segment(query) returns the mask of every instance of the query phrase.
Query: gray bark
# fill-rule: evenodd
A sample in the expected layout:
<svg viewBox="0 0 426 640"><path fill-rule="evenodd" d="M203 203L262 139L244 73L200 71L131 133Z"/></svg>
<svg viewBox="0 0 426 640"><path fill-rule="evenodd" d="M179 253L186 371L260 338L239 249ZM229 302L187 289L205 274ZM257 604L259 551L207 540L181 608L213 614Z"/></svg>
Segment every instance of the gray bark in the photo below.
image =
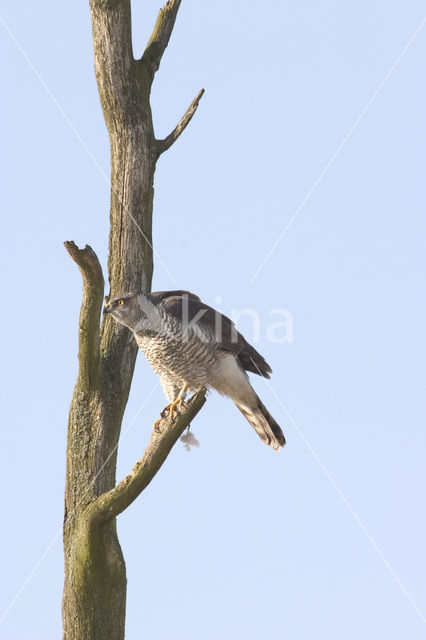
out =
<svg viewBox="0 0 426 640"><path fill-rule="evenodd" d="M126 581L125 564L117 536L115 519L144 489L160 468L174 444L206 400L202 392L193 398L175 421L165 417L160 424L160 432L155 431L143 456L129 475L116 485L116 457L122 419L129 393L137 351L136 345L127 329L108 316L99 326L104 289L103 273L95 253L90 247L79 249L73 242L66 242L66 248L80 269L83 281L83 295L79 325L79 370L69 414L64 529L65 579L63 598L64 639L69 640L122 640L124 636ZM153 79L171 34L181 0L171 0L161 9L150 40L141 59L135 61L132 50L130 0L91 0L95 69L101 103L110 139L111 159L111 191L108 275L111 295L130 290L150 291L153 267L152 228L153 186L155 166L159 155L174 142L189 122L203 93L198 94L177 126L164 140L155 140L149 96Z"/></svg>

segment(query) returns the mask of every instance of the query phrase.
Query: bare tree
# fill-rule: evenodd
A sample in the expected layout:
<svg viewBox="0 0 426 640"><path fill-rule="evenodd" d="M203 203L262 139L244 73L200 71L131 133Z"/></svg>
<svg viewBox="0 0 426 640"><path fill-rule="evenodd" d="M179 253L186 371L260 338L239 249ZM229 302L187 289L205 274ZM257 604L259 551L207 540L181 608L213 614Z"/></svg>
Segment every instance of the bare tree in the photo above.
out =
<svg viewBox="0 0 426 640"><path fill-rule="evenodd" d="M163 418L158 431L154 430L146 451L128 476L116 485L116 457L122 419L129 393L137 351L136 343L130 339L128 330L108 316L100 326L104 289L104 279L98 258L90 246L80 250L73 242L65 242L68 252L80 269L83 281L83 294L79 325L79 370L69 415L64 527L65 581L63 599L64 639L69 640L120 640L124 638L126 583L125 565L116 530L116 518L146 487L164 462L174 444L205 402L204 393L199 393L188 402L185 409L174 421L169 417ZM203 91L199 92L174 130L163 140L155 139L150 102L151 85L171 35L181 0L169 0L160 11L150 39L141 58L135 59L132 51L130 0L90 0L96 77L111 148L111 190L108 274L111 295L133 290L150 291L153 267L152 233L153 182L156 161L175 141L186 127L196 110Z"/></svg>

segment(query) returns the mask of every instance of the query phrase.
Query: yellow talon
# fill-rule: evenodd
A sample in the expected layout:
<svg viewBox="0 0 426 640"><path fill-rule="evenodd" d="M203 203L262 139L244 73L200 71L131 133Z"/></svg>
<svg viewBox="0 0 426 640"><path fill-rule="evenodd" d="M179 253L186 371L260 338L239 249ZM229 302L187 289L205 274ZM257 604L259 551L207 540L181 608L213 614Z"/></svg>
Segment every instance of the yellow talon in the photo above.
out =
<svg viewBox="0 0 426 640"><path fill-rule="evenodd" d="M173 401L166 405L160 415L162 417L155 421L153 426L155 430L159 430L158 428L159 424L164 417L166 417L167 411L172 421L177 408L185 404L185 397L187 388L185 384L177 396Z"/></svg>
<svg viewBox="0 0 426 640"><path fill-rule="evenodd" d="M177 412L176 409L181 405L185 403L185 401L182 395L180 395L167 405L166 406L162 412L162 416L168 411L170 417L173 421L175 412Z"/></svg>

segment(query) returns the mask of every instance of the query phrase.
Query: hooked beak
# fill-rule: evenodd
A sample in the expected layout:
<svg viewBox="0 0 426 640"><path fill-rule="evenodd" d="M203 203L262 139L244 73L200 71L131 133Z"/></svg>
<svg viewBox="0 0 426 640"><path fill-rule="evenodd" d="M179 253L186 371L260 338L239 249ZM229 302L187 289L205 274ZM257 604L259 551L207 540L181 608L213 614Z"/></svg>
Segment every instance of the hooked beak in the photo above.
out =
<svg viewBox="0 0 426 640"><path fill-rule="evenodd" d="M103 309L103 313L104 315L110 313L110 309L107 308L107 306L104 306Z"/></svg>

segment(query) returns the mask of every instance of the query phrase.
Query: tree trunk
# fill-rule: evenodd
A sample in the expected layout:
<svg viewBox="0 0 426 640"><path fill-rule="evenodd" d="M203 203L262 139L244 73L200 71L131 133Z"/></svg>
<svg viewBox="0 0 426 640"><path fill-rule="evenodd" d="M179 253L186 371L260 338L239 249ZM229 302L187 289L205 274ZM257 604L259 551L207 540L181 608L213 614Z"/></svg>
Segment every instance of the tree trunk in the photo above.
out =
<svg viewBox="0 0 426 640"><path fill-rule="evenodd" d="M83 296L79 325L79 371L69 415L64 528L65 580L63 598L64 639L69 640L122 640L124 636L126 585L125 563L116 532L116 516L138 496L161 466L173 445L203 404L205 395L199 394L189 402L186 411L174 422L168 418L162 420L160 432L154 432L144 455L129 475L117 485L115 475L117 451L122 419L129 393L137 351L136 344L125 327L107 316L99 328L104 286L102 270L96 255L89 246L81 250L72 242L66 242L66 248L79 267L83 277ZM161 9L151 38L141 59L135 60L132 53L130 0L90 0L91 7L96 77L111 148L111 191L108 275L111 296L127 291L150 291L153 267L152 228L153 184L156 161L161 153L171 146L189 122L203 93L198 94L177 126L164 140L155 140L149 97L153 79L171 34L181 0L171 0Z"/></svg>

